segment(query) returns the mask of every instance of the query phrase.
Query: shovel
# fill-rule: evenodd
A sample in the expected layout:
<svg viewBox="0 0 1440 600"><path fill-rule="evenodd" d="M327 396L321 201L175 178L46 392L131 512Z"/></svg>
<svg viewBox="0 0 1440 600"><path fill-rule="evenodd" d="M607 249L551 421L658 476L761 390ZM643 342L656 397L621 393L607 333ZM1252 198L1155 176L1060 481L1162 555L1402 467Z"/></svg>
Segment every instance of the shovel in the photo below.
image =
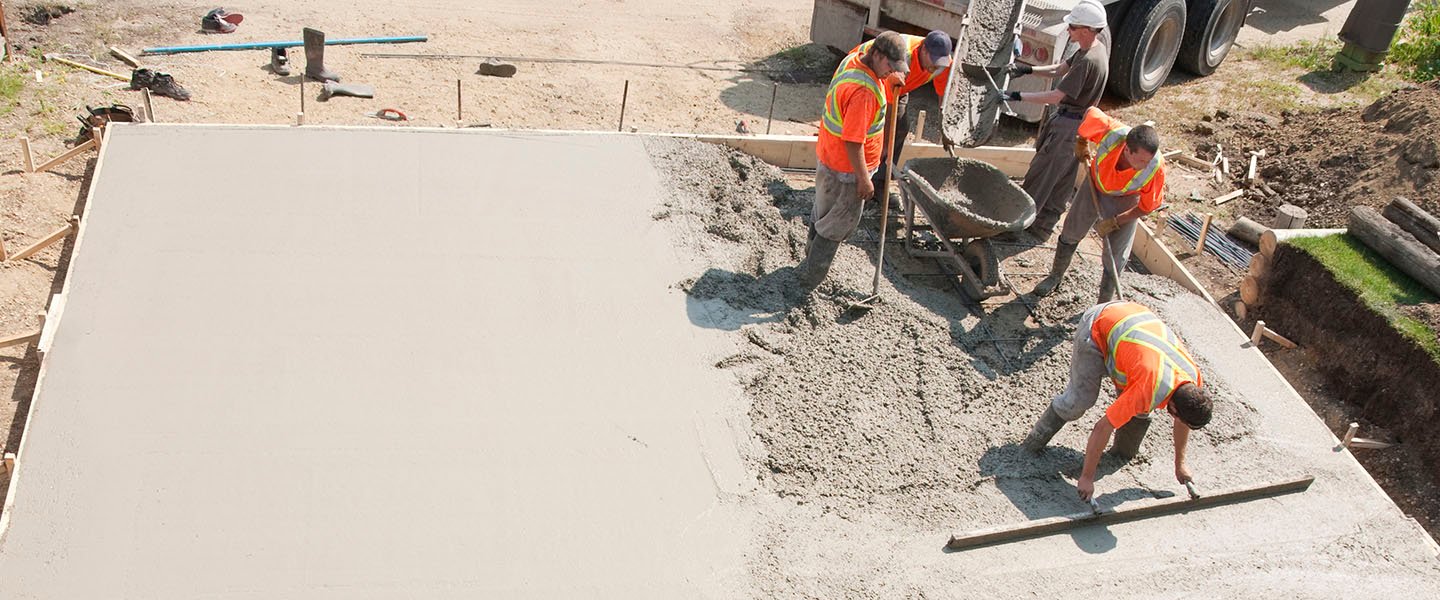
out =
<svg viewBox="0 0 1440 600"><path fill-rule="evenodd" d="M879 292L879 287L883 263L888 222L889 193L894 166L893 151L895 133L897 121L897 112L894 101L887 102L887 112L883 153L885 169L880 189L877 190L876 199L881 203L880 226L880 239L876 259L876 265L872 283L872 290L869 296L854 303L847 308L869 311L882 301Z"/></svg>

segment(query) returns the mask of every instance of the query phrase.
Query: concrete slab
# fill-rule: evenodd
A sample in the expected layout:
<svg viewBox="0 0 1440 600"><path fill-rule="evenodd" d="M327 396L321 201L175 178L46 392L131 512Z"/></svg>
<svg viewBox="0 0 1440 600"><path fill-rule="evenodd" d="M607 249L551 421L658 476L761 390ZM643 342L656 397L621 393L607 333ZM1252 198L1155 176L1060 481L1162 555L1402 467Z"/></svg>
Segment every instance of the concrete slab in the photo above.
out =
<svg viewBox="0 0 1440 600"><path fill-rule="evenodd" d="M66 304L41 376L0 547L1 596L9 598L108 598L680 597L746 593L741 554L749 538L747 518L720 497L743 488L745 478L722 406L735 398L731 384L699 360L708 341L692 336L683 294L667 287L683 274L667 234L649 217L660 192L640 140L570 135L466 135L462 133L150 125L115 128L108 139L66 286Z"/></svg>

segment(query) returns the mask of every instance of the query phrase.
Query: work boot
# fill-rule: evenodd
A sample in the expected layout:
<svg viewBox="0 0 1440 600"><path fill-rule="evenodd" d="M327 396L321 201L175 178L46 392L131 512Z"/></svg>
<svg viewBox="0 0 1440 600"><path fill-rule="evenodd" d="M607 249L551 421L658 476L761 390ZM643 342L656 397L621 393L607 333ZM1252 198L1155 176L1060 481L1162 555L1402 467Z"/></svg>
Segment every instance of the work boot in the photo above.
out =
<svg viewBox="0 0 1440 600"><path fill-rule="evenodd" d="M1102 273L1097 304L1101 304L1109 302L1115 299L1117 288L1117 282L1108 269L1102 269Z"/></svg>
<svg viewBox="0 0 1440 600"><path fill-rule="evenodd" d="M812 289L824 281L833 262L834 257L841 243L816 235L810 242L806 257L797 268L800 283L807 288Z"/></svg>
<svg viewBox="0 0 1440 600"><path fill-rule="evenodd" d="M147 68L137 68L132 73L129 89L134 90L149 88L153 85L156 73L152 70Z"/></svg>
<svg viewBox="0 0 1440 600"><path fill-rule="evenodd" d="M305 77L317 81L340 81L338 74L325 68L323 61L325 45L325 33L309 28L303 28L304 51L306 60Z"/></svg>
<svg viewBox="0 0 1440 600"><path fill-rule="evenodd" d="M333 96L347 96L363 98L374 98L374 90L373 86L362 84L341 84L326 81L322 86L322 90L318 100L322 101L326 101Z"/></svg>
<svg viewBox="0 0 1440 600"><path fill-rule="evenodd" d="M516 74L517 68L514 64L503 62L498 59L490 58L481 63L477 71L479 75L507 78L512 77Z"/></svg>
<svg viewBox="0 0 1440 600"><path fill-rule="evenodd" d="M1132 459L1138 455L1141 445L1152 420L1148 414L1142 414L1134 417L1123 426L1116 430L1113 443L1110 449L1111 453L1126 460Z"/></svg>
<svg viewBox="0 0 1440 600"><path fill-rule="evenodd" d="M1065 425L1066 421L1059 416L1052 406L1047 406L1046 410L1037 421L1021 445L1023 449L1032 454L1039 454L1058 431Z"/></svg>
<svg viewBox="0 0 1440 600"><path fill-rule="evenodd" d="M175 82L172 76L166 73L155 73L149 88L152 92L158 95L170 97L177 100L188 101L191 97L190 93L184 88Z"/></svg>
<svg viewBox="0 0 1440 600"><path fill-rule="evenodd" d="M1054 260L1050 274L1032 289L1032 294L1039 297L1048 296L1057 288L1071 263L1079 243L1067 243L1062 240L1058 242Z"/></svg>
<svg viewBox="0 0 1440 600"><path fill-rule="evenodd" d="M272 51L270 66L274 74L278 76L289 76L291 73L288 62L288 51L284 48L273 48Z"/></svg>

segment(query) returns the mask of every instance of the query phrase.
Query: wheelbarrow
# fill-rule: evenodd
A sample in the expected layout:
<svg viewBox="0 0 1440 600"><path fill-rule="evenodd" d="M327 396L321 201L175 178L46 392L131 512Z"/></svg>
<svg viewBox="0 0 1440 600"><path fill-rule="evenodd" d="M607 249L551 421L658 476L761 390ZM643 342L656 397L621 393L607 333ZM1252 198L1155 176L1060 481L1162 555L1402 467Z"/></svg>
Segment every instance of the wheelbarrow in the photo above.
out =
<svg viewBox="0 0 1440 600"><path fill-rule="evenodd" d="M940 157L908 160L899 177L905 216L904 236L906 252L911 256L937 258L954 266L961 276L962 289L974 300L1009 294L1012 290L1001 273L998 256L988 238L1007 232L1018 232L1029 226L1035 219L1035 204L1025 191L994 166L981 161ZM918 232L929 231L939 242L940 250L928 248L919 238ZM917 209L924 222L916 223Z"/></svg>

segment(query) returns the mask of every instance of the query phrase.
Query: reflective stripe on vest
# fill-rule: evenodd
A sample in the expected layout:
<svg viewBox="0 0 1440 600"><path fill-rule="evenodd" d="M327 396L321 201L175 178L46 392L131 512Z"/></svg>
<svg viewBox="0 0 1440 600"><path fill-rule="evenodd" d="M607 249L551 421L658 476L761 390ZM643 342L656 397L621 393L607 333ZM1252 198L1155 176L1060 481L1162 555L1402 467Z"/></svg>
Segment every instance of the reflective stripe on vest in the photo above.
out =
<svg viewBox="0 0 1440 600"><path fill-rule="evenodd" d="M881 86L869 73L849 63L847 58L847 64L835 76L826 95L825 111L822 117L822 124L826 131L837 137L841 137L844 126L838 98L841 85L857 85L871 92L876 98L879 108L866 134L867 138L884 133L886 100Z"/></svg>
<svg viewBox="0 0 1440 600"><path fill-rule="evenodd" d="M913 60L917 52L921 51L925 37L902 34L901 37L906 42L910 56ZM874 40L865 41L857 47L852 56L862 56L869 52ZM926 72L926 76L925 80L917 83L917 87L930 82L938 75L939 71ZM836 74L850 62L847 60L841 63L837 68ZM909 82L909 75L907 75L906 80L901 86L902 90ZM918 64L913 64L911 70L914 71Z"/></svg>
<svg viewBox="0 0 1440 600"><path fill-rule="evenodd" d="M1127 385L1125 374L1118 371L1116 364L1116 357L1121 342L1128 342L1152 349L1160 358L1155 386L1150 390L1150 410L1156 410L1175 388L1174 371L1182 371L1192 382L1200 380L1195 365L1178 349L1179 344L1173 333L1166 327L1164 339L1139 327L1160 320L1152 313L1139 313L1125 318L1112 327L1108 335L1106 365L1117 385L1123 387Z"/></svg>
<svg viewBox="0 0 1440 600"><path fill-rule="evenodd" d="M1159 169L1160 161L1159 156L1153 156L1147 165L1136 173L1125 186L1118 190L1108 190L1097 174L1092 172L1092 179L1096 187L1103 193L1113 196L1126 196L1136 194L1147 184L1151 181ZM1126 137L1131 129L1127 125L1108 131L1099 144L1098 157L1095 162L1096 166L1102 164L1109 155L1123 146Z"/></svg>

